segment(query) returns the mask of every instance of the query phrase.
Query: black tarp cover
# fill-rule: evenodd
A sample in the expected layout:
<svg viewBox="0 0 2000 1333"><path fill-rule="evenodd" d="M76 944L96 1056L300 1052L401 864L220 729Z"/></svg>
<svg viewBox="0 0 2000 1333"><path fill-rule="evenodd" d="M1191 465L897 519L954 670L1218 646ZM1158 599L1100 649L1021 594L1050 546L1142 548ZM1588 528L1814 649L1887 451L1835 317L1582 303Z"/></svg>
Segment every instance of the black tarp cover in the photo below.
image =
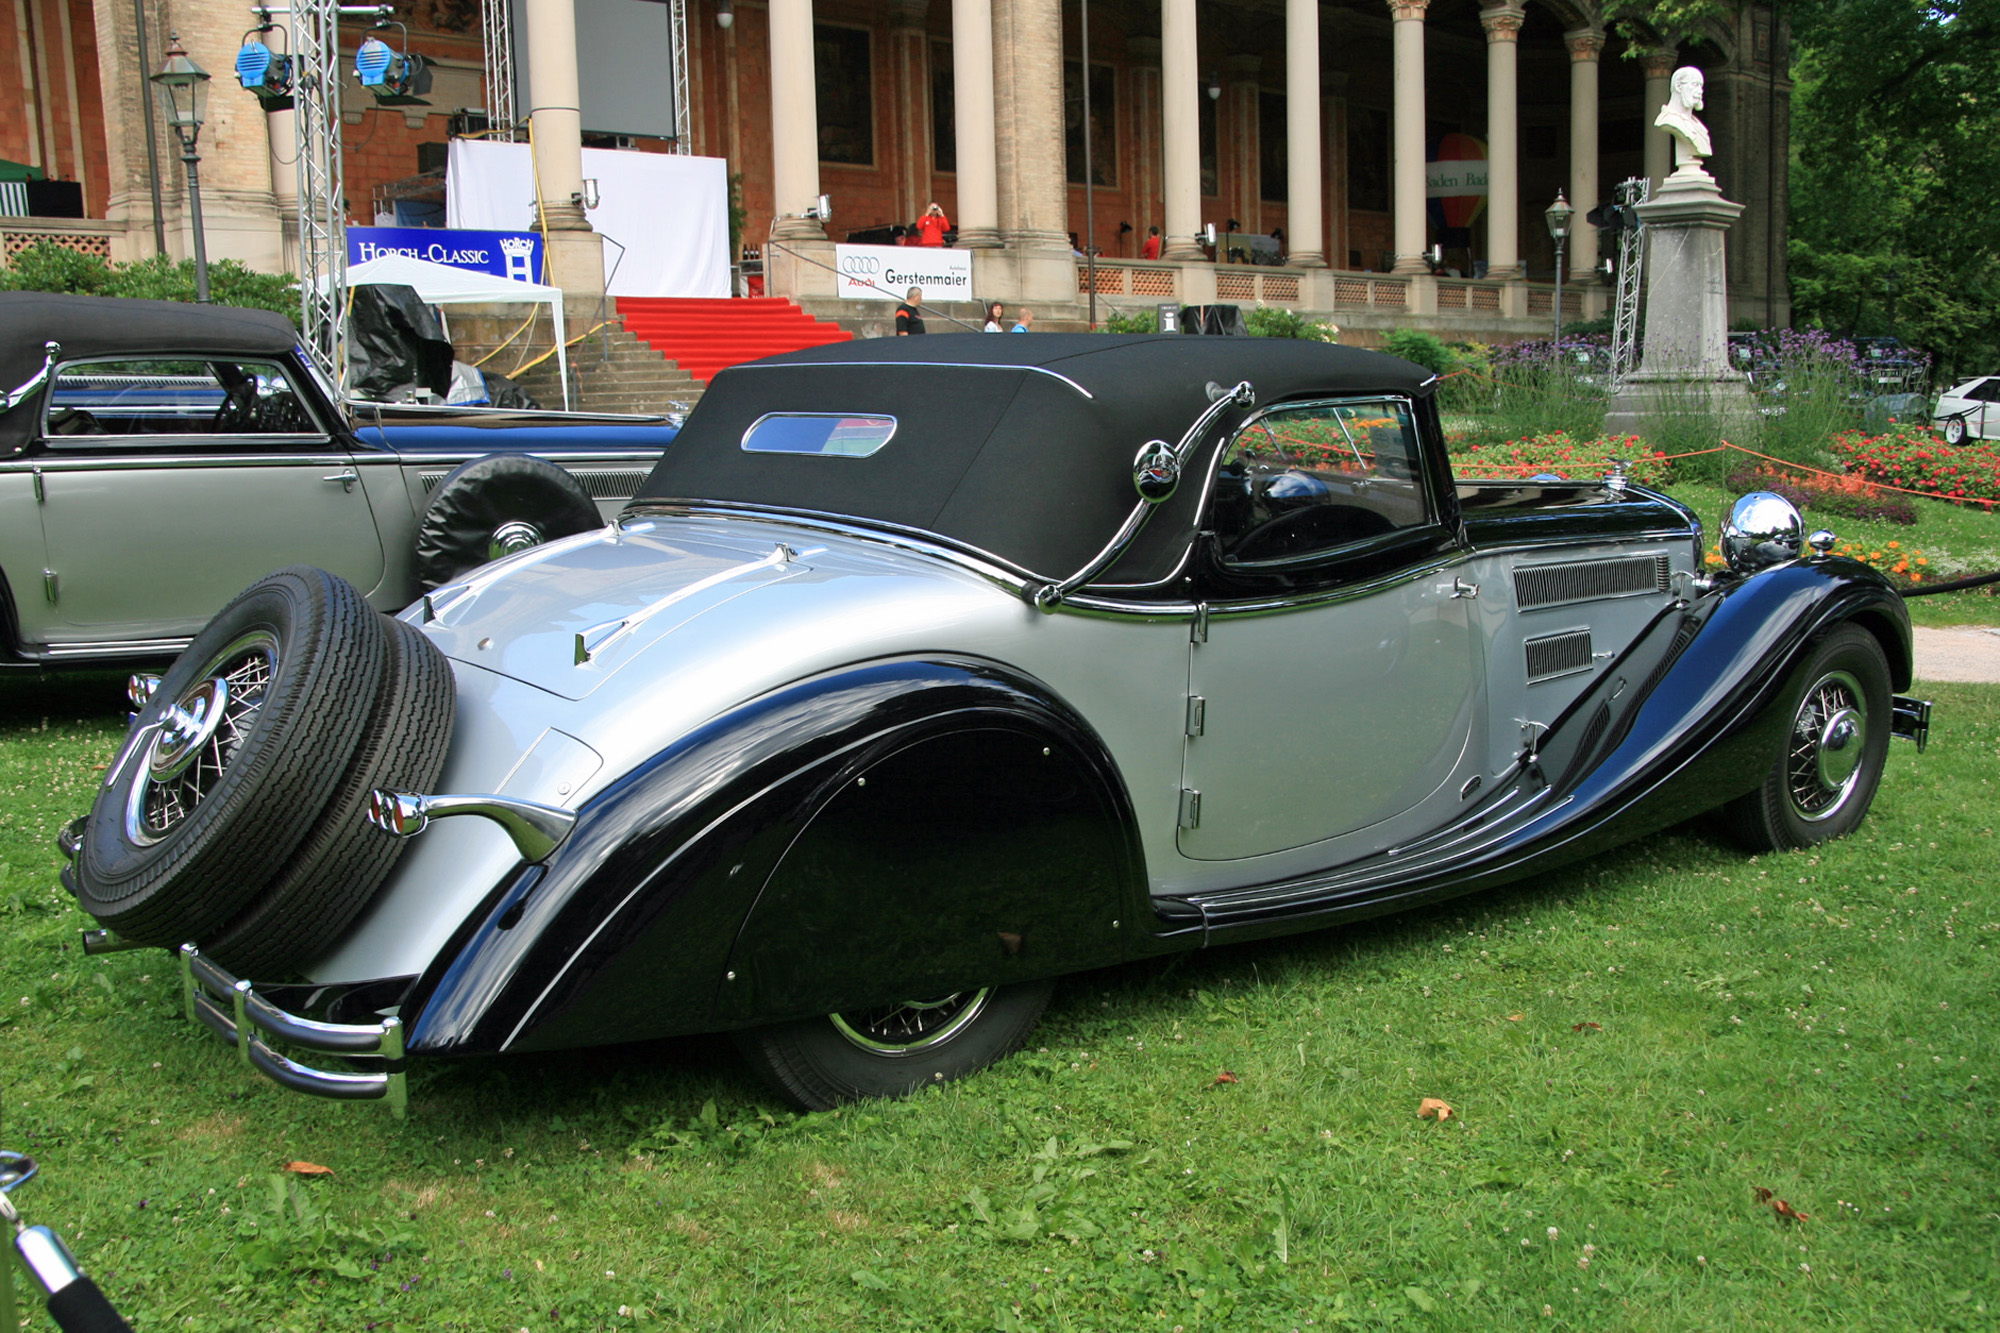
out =
<svg viewBox="0 0 2000 1333"><path fill-rule="evenodd" d="M832 344L721 371L641 490L638 499L746 504L912 528L984 552L1035 578L1062 579L1078 569L1110 539L1135 504L1131 472L1135 452L1150 438L1175 442L1209 405L1205 385L1252 381L1260 407L1286 399L1382 392L1426 396L1435 377L1423 367L1378 353L1302 340L1072 334L943 335ZM1152 584L1171 576L1186 551L1215 445L1246 414L1233 407L1192 456L1184 483L1097 587ZM772 412L888 414L899 421L894 438L869 458L745 452L740 443L757 418Z"/></svg>
<svg viewBox="0 0 2000 1333"><path fill-rule="evenodd" d="M416 389L428 390L440 402L446 401L451 381L452 346L433 310L409 286L392 284L364 284L351 288L347 323L348 345L348 390L351 398L394 401L410 399Z"/></svg>
<svg viewBox="0 0 2000 1333"><path fill-rule="evenodd" d="M43 341L53 339L62 344L62 362L112 355L157 356L278 356L298 345L297 330L285 316L263 310L188 303L33 292L0 292L0 390L10 391L34 375L44 361ZM43 396L39 395L0 416L0 453L17 453L38 430Z"/></svg>

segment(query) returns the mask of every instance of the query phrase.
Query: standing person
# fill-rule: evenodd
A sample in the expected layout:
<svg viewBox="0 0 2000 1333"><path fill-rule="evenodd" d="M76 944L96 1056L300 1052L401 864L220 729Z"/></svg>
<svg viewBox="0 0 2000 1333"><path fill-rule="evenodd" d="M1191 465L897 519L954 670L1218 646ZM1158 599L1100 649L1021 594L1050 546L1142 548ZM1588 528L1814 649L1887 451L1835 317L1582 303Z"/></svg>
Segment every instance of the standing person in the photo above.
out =
<svg viewBox="0 0 2000 1333"><path fill-rule="evenodd" d="M935 202L931 202L916 226L919 236L918 244L923 247L943 247L945 234L952 227L942 207Z"/></svg>
<svg viewBox="0 0 2000 1333"><path fill-rule="evenodd" d="M1149 235L1143 244L1141 257L1146 260L1159 260L1162 247L1162 240L1160 230L1157 226L1151 226L1149 230Z"/></svg>
<svg viewBox="0 0 2000 1333"><path fill-rule="evenodd" d="M1002 302L994 301L987 306L985 323L982 331L986 333L1000 333L1005 331L1003 327L1004 313L1004 306Z"/></svg>
<svg viewBox="0 0 2000 1333"><path fill-rule="evenodd" d="M1019 310L1017 320L1009 332L1018 334L1030 332L1033 319L1033 311L1024 307Z"/></svg>
<svg viewBox="0 0 2000 1333"><path fill-rule="evenodd" d="M920 309L922 293L920 287L910 287L907 293L906 301L897 307L894 313L895 336L923 335L926 331Z"/></svg>

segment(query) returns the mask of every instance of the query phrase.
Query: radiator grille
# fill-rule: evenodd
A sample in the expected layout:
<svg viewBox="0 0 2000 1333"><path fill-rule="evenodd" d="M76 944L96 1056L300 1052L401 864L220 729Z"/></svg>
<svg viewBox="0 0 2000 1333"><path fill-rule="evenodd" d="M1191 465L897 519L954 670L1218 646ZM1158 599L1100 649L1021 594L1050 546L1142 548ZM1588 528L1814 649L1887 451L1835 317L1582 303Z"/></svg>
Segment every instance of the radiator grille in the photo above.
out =
<svg viewBox="0 0 2000 1333"><path fill-rule="evenodd" d="M594 500L625 500L633 497L650 472L650 467L607 469L566 469ZM434 495L451 469L425 469L420 475L428 497Z"/></svg>
<svg viewBox="0 0 2000 1333"><path fill-rule="evenodd" d="M1592 642L1589 630L1579 630L1527 640L1525 644L1527 679L1531 683L1589 669L1592 661Z"/></svg>
<svg viewBox="0 0 2000 1333"><path fill-rule="evenodd" d="M1527 609L1591 600L1667 592L1670 586L1669 562L1664 554L1522 567L1513 571L1518 608Z"/></svg>

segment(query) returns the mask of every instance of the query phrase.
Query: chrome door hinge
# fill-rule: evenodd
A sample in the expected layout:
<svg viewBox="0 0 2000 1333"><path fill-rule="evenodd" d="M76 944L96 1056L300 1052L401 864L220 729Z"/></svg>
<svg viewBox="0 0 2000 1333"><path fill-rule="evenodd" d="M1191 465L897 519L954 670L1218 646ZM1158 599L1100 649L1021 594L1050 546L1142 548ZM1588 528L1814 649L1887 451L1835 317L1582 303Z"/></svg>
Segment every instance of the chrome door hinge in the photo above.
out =
<svg viewBox="0 0 2000 1333"><path fill-rule="evenodd" d="M38 503L45 503L45 485L43 471L40 467L33 467L32 472L32 481L34 497Z"/></svg>
<svg viewBox="0 0 2000 1333"><path fill-rule="evenodd" d="M1199 603L1195 608L1191 624L1191 642L1197 644L1206 642L1208 638L1208 625L1209 611L1206 603Z"/></svg>
<svg viewBox="0 0 2000 1333"><path fill-rule="evenodd" d="M1183 788L1180 793L1180 799L1178 825L1181 829L1197 829L1200 821L1201 793L1197 790Z"/></svg>
<svg viewBox="0 0 2000 1333"><path fill-rule="evenodd" d="M1189 695L1186 701L1185 734L1190 737L1199 737L1204 733L1205 719L1205 700L1203 696Z"/></svg>
<svg viewBox="0 0 2000 1333"><path fill-rule="evenodd" d="M1455 577L1451 590L1451 598L1456 599L1464 599L1477 598L1479 594L1479 585L1469 582L1461 576Z"/></svg>
<svg viewBox="0 0 2000 1333"><path fill-rule="evenodd" d="M43 573L44 585L46 600L52 604L57 602L59 598L59 577L55 570L44 568Z"/></svg>

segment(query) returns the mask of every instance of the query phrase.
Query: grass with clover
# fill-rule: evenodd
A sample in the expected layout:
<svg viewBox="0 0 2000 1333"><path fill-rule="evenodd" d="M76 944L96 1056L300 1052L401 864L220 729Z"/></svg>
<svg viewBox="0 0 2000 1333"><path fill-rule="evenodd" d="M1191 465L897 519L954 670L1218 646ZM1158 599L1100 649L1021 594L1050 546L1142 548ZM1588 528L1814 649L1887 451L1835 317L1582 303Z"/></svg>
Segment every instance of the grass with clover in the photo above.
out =
<svg viewBox="0 0 2000 1333"><path fill-rule="evenodd" d="M409 1120L281 1092L182 1019L165 954L77 955L79 915L55 885L54 829L86 803L120 726L115 680L0 681L0 906L10 946L0 960L0 1025L7 1033L0 1140L36 1154L47 1174L16 1195L32 1219L53 1222L140 1330L576 1329L827 1330L1446 1328L1979 1328L2000 1312L1996 1187L2000 899L1993 877L2000 688L1941 686L1931 751L1896 744L1882 795L1860 836L1813 853L1750 860L1700 828L1682 828L1530 884L1331 932L1112 969L1067 981L1029 1050L986 1075L912 1100L803 1117L783 1111L716 1039L419 1067ZM293 1159L333 1168L314 1180L278 1174ZM1445 1123L1417 1118L1424 1097L1455 1108Z"/></svg>

